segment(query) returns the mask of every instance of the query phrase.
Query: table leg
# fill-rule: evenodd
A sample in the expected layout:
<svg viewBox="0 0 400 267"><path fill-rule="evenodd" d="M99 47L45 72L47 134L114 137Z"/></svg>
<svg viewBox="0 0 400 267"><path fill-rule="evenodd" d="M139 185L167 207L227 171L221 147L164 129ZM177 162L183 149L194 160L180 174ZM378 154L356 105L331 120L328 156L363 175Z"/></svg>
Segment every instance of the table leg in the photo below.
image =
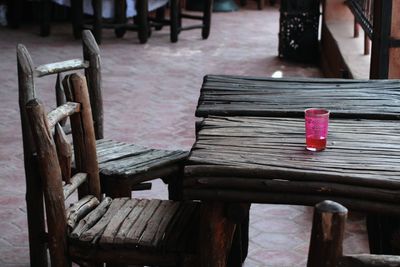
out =
<svg viewBox="0 0 400 267"><path fill-rule="evenodd" d="M227 266L227 256L230 250L234 232L235 230L235 224L227 219L224 215L224 204L220 202L204 202L202 206L198 247L200 258L200 267L223 267Z"/></svg>
<svg viewBox="0 0 400 267"><path fill-rule="evenodd" d="M369 242L370 249L370 253L377 254L400 255L400 218L393 216L385 216L381 215L369 214L367 217L367 226Z"/></svg>

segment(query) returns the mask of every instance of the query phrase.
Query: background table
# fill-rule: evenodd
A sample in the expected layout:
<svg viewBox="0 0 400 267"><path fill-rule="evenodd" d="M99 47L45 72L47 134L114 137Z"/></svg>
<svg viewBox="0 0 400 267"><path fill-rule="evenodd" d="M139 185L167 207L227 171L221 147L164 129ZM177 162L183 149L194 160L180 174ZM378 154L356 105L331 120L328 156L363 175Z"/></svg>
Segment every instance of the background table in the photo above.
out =
<svg viewBox="0 0 400 267"><path fill-rule="evenodd" d="M304 117L304 109L312 107L322 107L331 111L331 116L339 118L363 118L396 119L400 118L400 80L368 80L362 81L356 80L301 78L283 79L219 75L209 75L204 77L197 109L196 116L203 117L211 115L234 116L263 116Z"/></svg>

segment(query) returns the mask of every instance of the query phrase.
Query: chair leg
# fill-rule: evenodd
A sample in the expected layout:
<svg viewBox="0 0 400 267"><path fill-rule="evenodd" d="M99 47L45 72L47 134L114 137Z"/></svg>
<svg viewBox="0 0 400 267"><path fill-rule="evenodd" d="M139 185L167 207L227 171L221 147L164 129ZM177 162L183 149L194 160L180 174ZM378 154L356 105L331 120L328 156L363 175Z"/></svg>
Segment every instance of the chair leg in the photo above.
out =
<svg viewBox="0 0 400 267"><path fill-rule="evenodd" d="M73 34L75 39L80 39L83 28L83 0L74 0L76 1L71 1L71 7L72 17L71 15L73 30Z"/></svg>
<svg viewBox="0 0 400 267"><path fill-rule="evenodd" d="M93 29L93 33L97 43L100 44L101 44L102 36L102 0L92 0L92 4L94 12L94 18Z"/></svg>
<svg viewBox="0 0 400 267"><path fill-rule="evenodd" d="M49 0L42 0L40 4L41 6L41 14L40 31L40 35L44 37L48 36L50 35L50 31L51 9L51 1Z"/></svg>
<svg viewBox="0 0 400 267"><path fill-rule="evenodd" d="M211 22L211 17L213 6L213 0L206 0L204 1L203 20L203 27L201 31L201 36L203 39L207 39L210 34Z"/></svg>
<svg viewBox="0 0 400 267"><path fill-rule="evenodd" d="M136 2L137 18L136 22L138 27L138 37L141 44L143 44L147 42L149 34L150 28L149 30L148 13L148 0L137 0Z"/></svg>
<svg viewBox="0 0 400 267"><path fill-rule="evenodd" d="M159 8L156 11L156 20L159 24L156 25L155 30L159 31L160 30L163 28L163 22L165 21L165 17L166 7L164 6Z"/></svg>
<svg viewBox="0 0 400 267"><path fill-rule="evenodd" d="M170 39L172 43L174 43L178 41L178 35L180 30L179 23L179 8L180 10L179 0L171 0L170 3Z"/></svg>
<svg viewBox="0 0 400 267"><path fill-rule="evenodd" d="M262 10L264 7L264 0L257 0L257 4L258 10Z"/></svg>
<svg viewBox="0 0 400 267"><path fill-rule="evenodd" d="M40 177L36 168L28 167L31 171L27 171L26 181L27 185L26 196L29 240L30 260L31 266L41 266L46 267L48 266L47 257L47 246L45 240L45 218L44 211L43 194L40 182ZM25 162L26 166L31 166L33 165Z"/></svg>
<svg viewBox="0 0 400 267"><path fill-rule="evenodd" d="M178 174L175 174L165 178L167 179L165 180L168 184L168 190L169 198L170 200L181 201L183 198L183 167L179 172Z"/></svg>
<svg viewBox="0 0 400 267"><path fill-rule="evenodd" d="M114 1L115 19L115 23L120 24L125 24L127 21L126 13L127 5L125 0L116 0ZM121 38L125 35L126 31L126 28L124 27L119 27L114 30L117 38Z"/></svg>

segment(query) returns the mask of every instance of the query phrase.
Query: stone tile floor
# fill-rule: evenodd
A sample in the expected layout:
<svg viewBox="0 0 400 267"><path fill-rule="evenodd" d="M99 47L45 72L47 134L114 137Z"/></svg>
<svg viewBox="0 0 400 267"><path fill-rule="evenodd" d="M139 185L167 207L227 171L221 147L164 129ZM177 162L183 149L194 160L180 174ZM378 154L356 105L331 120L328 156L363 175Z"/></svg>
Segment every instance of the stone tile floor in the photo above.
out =
<svg viewBox="0 0 400 267"><path fill-rule="evenodd" d="M111 31L106 31L101 47L103 71L103 90L105 110L105 135L109 138L162 148L180 148L189 149L194 140L194 113L203 75L208 74L229 74L261 76L283 76L320 77L322 72L315 66L298 64L282 61L277 56L279 20L278 7L268 7L261 11L256 10L254 1L249 1L249 5L238 12L213 14L212 30L209 40L201 40L200 32L196 30L181 33L178 44L169 43L168 29L164 28L161 32L154 32L148 43L144 45L138 44L136 33L130 32L122 39L116 39ZM52 35L46 38L38 37L38 27L25 25L19 30L0 29L0 126L0 266L29 266L24 179L21 136L17 98L17 78L15 48L17 43L24 43L32 54L35 64L39 64L81 57L81 41L73 40L69 24L58 24L53 27ZM249 255L245 263L245 267L266 266L273 267L305 266L311 225L312 209L308 207L280 205L253 205L251 211L250 244ZM346 233L345 252L368 252L368 247L365 232L364 216L360 214L351 214ZM53 77L47 77L37 81L38 96L46 102L54 102ZM136 195L162 198L166 198L166 190L162 183L155 181L153 191L141 192Z"/></svg>

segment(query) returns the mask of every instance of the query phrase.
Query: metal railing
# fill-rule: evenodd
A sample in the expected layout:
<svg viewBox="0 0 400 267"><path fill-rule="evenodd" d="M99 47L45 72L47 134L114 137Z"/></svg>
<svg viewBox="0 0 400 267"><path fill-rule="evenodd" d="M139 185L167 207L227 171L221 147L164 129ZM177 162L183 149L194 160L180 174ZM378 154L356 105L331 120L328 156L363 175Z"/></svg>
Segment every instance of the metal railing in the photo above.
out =
<svg viewBox="0 0 400 267"><path fill-rule="evenodd" d="M360 26L364 32L364 54L366 55L370 54L371 41L373 34L373 30L374 8L374 0L347 0L346 3L349 7L353 14L355 19L354 22L354 36L355 38L359 37Z"/></svg>

